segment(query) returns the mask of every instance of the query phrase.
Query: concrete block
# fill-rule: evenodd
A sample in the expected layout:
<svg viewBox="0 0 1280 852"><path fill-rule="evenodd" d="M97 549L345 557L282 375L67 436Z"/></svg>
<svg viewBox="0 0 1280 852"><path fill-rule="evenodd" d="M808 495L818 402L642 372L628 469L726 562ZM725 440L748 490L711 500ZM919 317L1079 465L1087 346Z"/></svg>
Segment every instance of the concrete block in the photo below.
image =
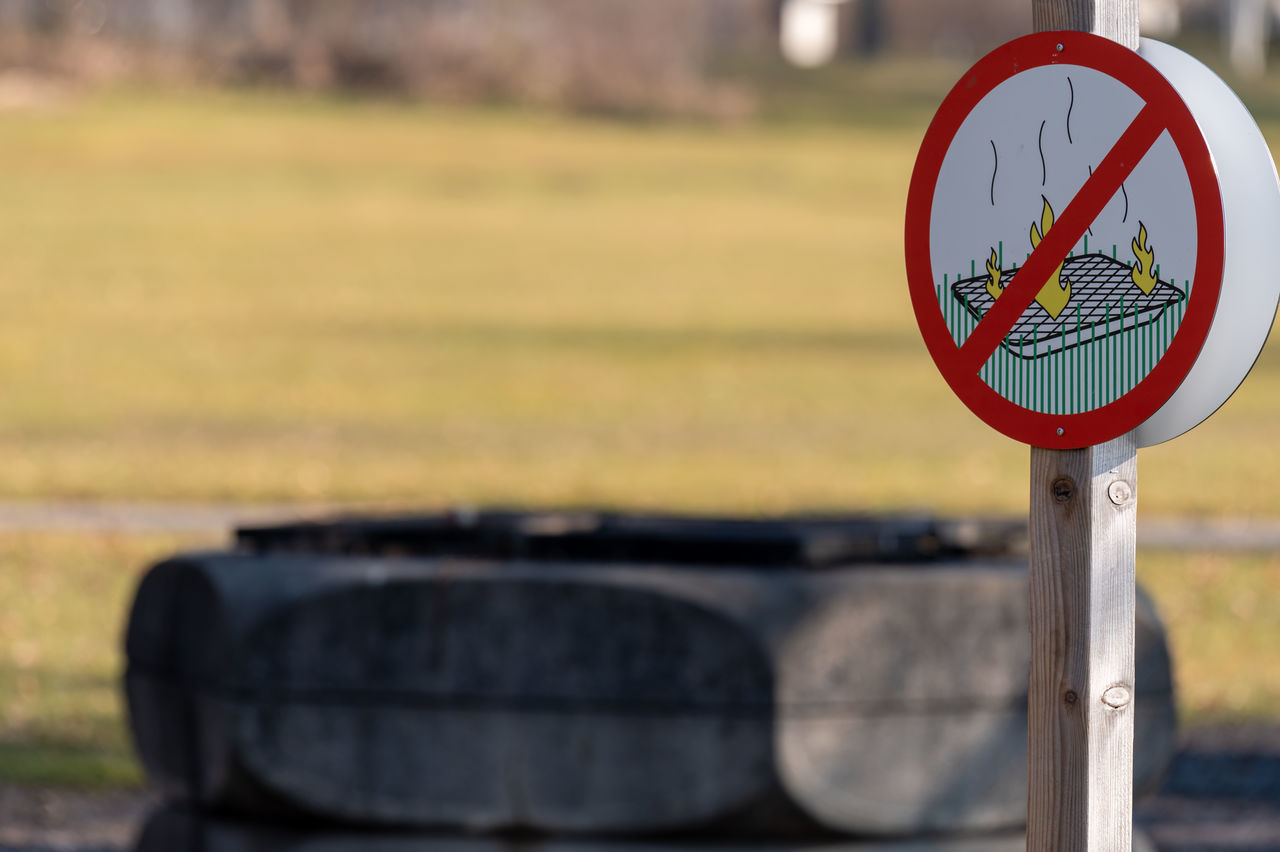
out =
<svg viewBox="0 0 1280 852"><path fill-rule="evenodd" d="M1026 566L1014 560L968 560L807 570L541 561L212 553L180 556L154 567L140 585L128 628L126 689L134 737L148 774L171 795L211 809L274 818L304 815L367 825L557 832L646 832L712 828L796 837L828 832L888 835L1017 829L1025 820L1026 682L1029 661ZM1155 613L1143 598L1138 617L1136 784L1149 787L1172 755L1175 723L1167 648Z"/></svg>

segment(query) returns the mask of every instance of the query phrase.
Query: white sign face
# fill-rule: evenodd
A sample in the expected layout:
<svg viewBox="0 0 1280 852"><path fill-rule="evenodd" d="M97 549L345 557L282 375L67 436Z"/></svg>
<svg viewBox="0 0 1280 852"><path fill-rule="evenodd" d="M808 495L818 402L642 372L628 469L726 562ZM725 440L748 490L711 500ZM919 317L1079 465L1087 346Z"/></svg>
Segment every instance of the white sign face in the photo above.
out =
<svg viewBox="0 0 1280 852"><path fill-rule="evenodd" d="M1039 413L1076 415L1119 400L1149 374L1167 350L1180 323L1195 269L1197 242L1195 207L1188 172L1170 134L1163 131L1046 281L982 368L989 385L1008 400ZM934 270L941 270L947 299L960 307L947 323L961 346L967 334L964 328L985 315L1054 223L1146 105L1127 85L1092 68L1054 64L1022 72L996 87L964 120L943 162L934 198L929 246ZM1134 347L1138 358L1116 359L1115 347Z"/></svg>
<svg viewBox="0 0 1280 852"><path fill-rule="evenodd" d="M1102 38L1078 33L1048 33L1012 41L982 60L944 101L921 149L908 202L907 261L913 305L931 353L954 390L982 419L1014 438L1045 447L1088 446L1134 431L1140 445L1156 444L1192 427L1215 410L1243 379L1265 339L1280 293L1280 279L1264 279L1245 265L1258 263L1265 241L1253 252L1232 237L1268 221L1280 234L1280 191L1268 150L1249 114L1209 70L1175 49L1144 41L1142 57ZM1234 340L1236 350L1223 364L1215 340ZM1239 166L1223 168L1224 143ZM1247 184L1252 197L1241 203L1239 181ZM1226 294L1238 287L1252 294L1246 299Z"/></svg>

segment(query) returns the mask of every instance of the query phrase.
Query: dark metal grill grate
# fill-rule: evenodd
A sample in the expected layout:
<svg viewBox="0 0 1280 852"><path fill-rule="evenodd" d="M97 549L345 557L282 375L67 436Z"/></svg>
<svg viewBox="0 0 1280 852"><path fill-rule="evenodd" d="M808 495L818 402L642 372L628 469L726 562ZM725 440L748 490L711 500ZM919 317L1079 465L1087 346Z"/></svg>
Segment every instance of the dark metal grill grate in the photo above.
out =
<svg viewBox="0 0 1280 852"><path fill-rule="evenodd" d="M1145 294L1132 282L1129 265L1100 253L1071 257L1064 262L1061 279L1071 282L1072 296L1066 308L1055 320L1034 301L1028 306L1001 344L1013 356L1029 359L1065 350L1129 330L1150 325L1160 320L1171 306L1185 299L1187 293L1167 281L1160 280L1150 294ZM959 280L952 287L952 293L974 320L980 320L995 302L986 289L987 275ZM1002 272L1006 287L1017 277L1018 269Z"/></svg>

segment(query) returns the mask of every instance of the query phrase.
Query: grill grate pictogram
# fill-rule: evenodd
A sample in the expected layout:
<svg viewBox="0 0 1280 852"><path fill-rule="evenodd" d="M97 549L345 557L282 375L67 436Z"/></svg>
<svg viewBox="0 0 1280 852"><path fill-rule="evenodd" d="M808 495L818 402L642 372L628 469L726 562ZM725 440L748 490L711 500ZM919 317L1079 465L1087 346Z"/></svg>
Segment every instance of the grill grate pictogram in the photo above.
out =
<svg viewBox="0 0 1280 852"><path fill-rule="evenodd" d="M1066 258L1060 278L1071 282L1072 294L1066 309L1055 319L1034 301L1028 306L1001 343L1002 348L1016 357L1029 360L1060 352L1128 331L1154 325L1166 317L1172 319L1171 307L1184 303L1187 297L1185 291L1161 279L1147 295L1133 283L1130 266L1102 253L1094 253ZM952 294L975 323L982 318L995 302L987 289L988 276L982 275L957 281L951 286ZM1001 278L1006 287L1017 277L1018 269L1001 272Z"/></svg>

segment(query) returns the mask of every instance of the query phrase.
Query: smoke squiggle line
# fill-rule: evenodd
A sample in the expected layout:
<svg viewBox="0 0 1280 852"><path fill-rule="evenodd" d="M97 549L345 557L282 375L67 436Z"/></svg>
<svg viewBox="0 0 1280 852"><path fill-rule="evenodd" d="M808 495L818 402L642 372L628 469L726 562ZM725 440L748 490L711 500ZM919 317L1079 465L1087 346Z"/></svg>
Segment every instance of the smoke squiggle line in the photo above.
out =
<svg viewBox="0 0 1280 852"><path fill-rule="evenodd" d="M1070 76L1067 79L1070 91L1070 100L1066 120L1066 127L1069 144L1074 144L1072 137L1070 125L1071 116L1074 105L1074 86Z"/></svg>
<svg viewBox="0 0 1280 852"><path fill-rule="evenodd" d="M1038 144L1039 152L1042 165L1042 187L1046 185L1047 181L1047 167L1043 147L1043 134L1047 119L1042 121L1039 133Z"/></svg>
<svg viewBox="0 0 1280 852"><path fill-rule="evenodd" d="M994 193L996 177L998 170L998 153L993 138L990 142L993 152L994 165L993 166L993 173L991 181L990 198L991 206L995 207Z"/></svg>

